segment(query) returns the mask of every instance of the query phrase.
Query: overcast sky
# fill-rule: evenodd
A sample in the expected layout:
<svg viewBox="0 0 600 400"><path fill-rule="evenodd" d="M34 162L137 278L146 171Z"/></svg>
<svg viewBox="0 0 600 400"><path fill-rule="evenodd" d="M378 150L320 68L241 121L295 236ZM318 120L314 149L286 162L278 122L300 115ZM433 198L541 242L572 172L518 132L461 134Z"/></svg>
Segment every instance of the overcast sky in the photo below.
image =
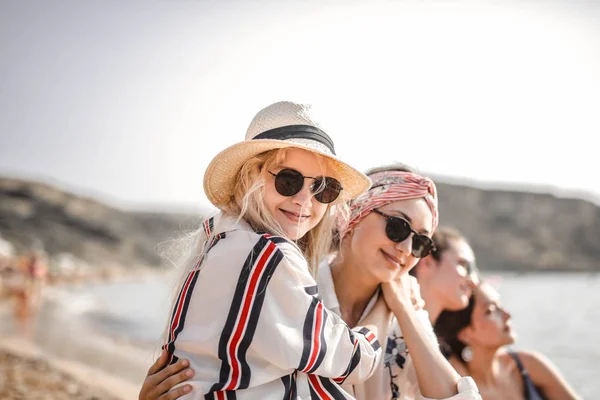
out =
<svg viewBox="0 0 600 400"><path fill-rule="evenodd" d="M580 190L600 196L600 161L596 141L600 133L600 2L550 1L443 2L273 1L250 2L183 0L147 1L5 1L0 1L0 175L19 176L45 181L125 207L208 204L202 190L203 171L212 157L226 146L242 140L250 120L259 109L281 99L315 104L342 158L362 169L400 160L427 172L491 182L504 182Z"/></svg>

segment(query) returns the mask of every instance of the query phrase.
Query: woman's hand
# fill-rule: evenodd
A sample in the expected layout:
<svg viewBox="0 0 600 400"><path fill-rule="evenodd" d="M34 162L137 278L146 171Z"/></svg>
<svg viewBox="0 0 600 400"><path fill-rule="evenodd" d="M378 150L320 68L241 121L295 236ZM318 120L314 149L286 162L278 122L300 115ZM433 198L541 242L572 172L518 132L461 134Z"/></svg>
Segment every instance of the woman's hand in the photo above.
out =
<svg viewBox="0 0 600 400"><path fill-rule="evenodd" d="M410 291L412 303L416 311L424 309L425 305L425 302L421 295L420 290L420 286L415 276L408 275L410 283Z"/></svg>
<svg viewBox="0 0 600 400"><path fill-rule="evenodd" d="M439 399L453 398L457 393L457 384L460 378L454 369L443 356L436 342L431 339L434 335L432 326L428 318L423 321L422 315L414 310L418 307L422 307L422 301L417 283L412 281L415 277L405 274L390 282L382 283L381 287L385 300L395 316L414 365L420 392L424 398Z"/></svg>
<svg viewBox="0 0 600 400"><path fill-rule="evenodd" d="M382 283L381 285L383 296L389 308L395 313L397 310L402 309L406 310L408 306L417 310L422 309L425 304L420 294L420 288L416 278L408 274L402 274L401 276L389 282Z"/></svg>
<svg viewBox="0 0 600 400"><path fill-rule="evenodd" d="M164 349L160 356L149 369L145 380L139 394L139 400L171 400L176 399L190 392L192 388L190 385L185 385L171 391L174 386L189 379L194 376L194 372L191 368L187 368L189 365L189 361L184 359L178 361L174 364L167 367L167 362L168 358L167 353Z"/></svg>

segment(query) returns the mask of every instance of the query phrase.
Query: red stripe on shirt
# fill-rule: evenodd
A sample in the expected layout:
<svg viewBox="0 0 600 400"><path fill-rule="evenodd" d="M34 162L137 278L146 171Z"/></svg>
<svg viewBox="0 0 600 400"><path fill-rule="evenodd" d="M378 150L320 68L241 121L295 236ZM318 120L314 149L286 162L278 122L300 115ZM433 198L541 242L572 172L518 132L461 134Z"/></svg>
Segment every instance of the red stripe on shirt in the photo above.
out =
<svg viewBox="0 0 600 400"><path fill-rule="evenodd" d="M310 371L314 365L318 356L321 345L321 337L320 333L322 329L323 311L323 307L322 303L317 304L317 309L315 313L315 324L313 332L313 345L311 355L307 366L303 371Z"/></svg>
<svg viewBox="0 0 600 400"><path fill-rule="evenodd" d="M373 343L376 339L375 335L371 332L370 331L369 335L366 336L367 340L371 343Z"/></svg>
<svg viewBox="0 0 600 400"><path fill-rule="evenodd" d="M174 336L174 332L179 324L181 317L181 313L189 287L193 277L196 271L189 273L185 283L184 288L178 300L177 309L176 315L174 317L171 326L170 337L171 335L171 341L175 340Z"/></svg>
<svg viewBox="0 0 600 400"><path fill-rule="evenodd" d="M317 377L318 376L312 375L308 375L308 378L313 388L317 393L320 397L320 399L312 399L315 400L334 400L334 398L325 391Z"/></svg>
<svg viewBox="0 0 600 400"><path fill-rule="evenodd" d="M256 290L258 283L260 277L268 260L276 249L276 245L272 242L269 242L263 254L258 260L256 265L253 269L245 295L237 325L228 348L228 354L231 360L231 376L230 383L223 389L228 390L234 390L239 384L241 370L241 366L236 354L238 345L243 334L246 328L251 305L256 294Z"/></svg>

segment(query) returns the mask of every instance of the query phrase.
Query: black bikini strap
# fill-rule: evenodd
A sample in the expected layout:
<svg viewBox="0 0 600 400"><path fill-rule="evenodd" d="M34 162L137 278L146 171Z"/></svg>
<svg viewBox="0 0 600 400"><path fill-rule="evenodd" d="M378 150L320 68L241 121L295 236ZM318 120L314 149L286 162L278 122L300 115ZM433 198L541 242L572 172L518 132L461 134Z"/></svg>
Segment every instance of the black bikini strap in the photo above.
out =
<svg viewBox="0 0 600 400"><path fill-rule="evenodd" d="M518 367L521 374L526 373L526 371L520 359L516 353L511 350L508 350L508 353L513 359L516 363Z"/></svg>

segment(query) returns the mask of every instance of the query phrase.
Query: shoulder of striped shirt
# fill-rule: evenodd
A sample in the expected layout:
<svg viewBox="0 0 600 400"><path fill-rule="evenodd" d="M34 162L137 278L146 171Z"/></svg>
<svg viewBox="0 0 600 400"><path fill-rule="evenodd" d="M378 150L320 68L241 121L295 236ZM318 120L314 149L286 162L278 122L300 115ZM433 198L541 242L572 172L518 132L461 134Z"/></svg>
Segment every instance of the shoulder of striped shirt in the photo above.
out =
<svg viewBox="0 0 600 400"><path fill-rule="evenodd" d="M251 230L241 229L234 229L224 232L227 240L222 242L222 243L227 245L220 248L229 250L229 246L234 245L236 249L243 251L251 251L257 244L261 240L265 240L265 243L269 242L274 244L283 254L287 258L291 258L295 259L298 257L305 261L305 259L300 248L292 241L283 237L261 232L255 232Z"/></svg>
<svg viewBox="0 0 600 400"><path fill-rule="evenodd" d="M261 241L266 245L272 243L281 254L286 263L296 269L306 270L307 276L312 276L308 270L308 263L298 245L288 239L281 237L245 229L234 229L225 232L225 238L219 242L211 252L215 257L228 257L232 251L238 253L247 254L258 251L257 246L262 248Z"/></svg>

